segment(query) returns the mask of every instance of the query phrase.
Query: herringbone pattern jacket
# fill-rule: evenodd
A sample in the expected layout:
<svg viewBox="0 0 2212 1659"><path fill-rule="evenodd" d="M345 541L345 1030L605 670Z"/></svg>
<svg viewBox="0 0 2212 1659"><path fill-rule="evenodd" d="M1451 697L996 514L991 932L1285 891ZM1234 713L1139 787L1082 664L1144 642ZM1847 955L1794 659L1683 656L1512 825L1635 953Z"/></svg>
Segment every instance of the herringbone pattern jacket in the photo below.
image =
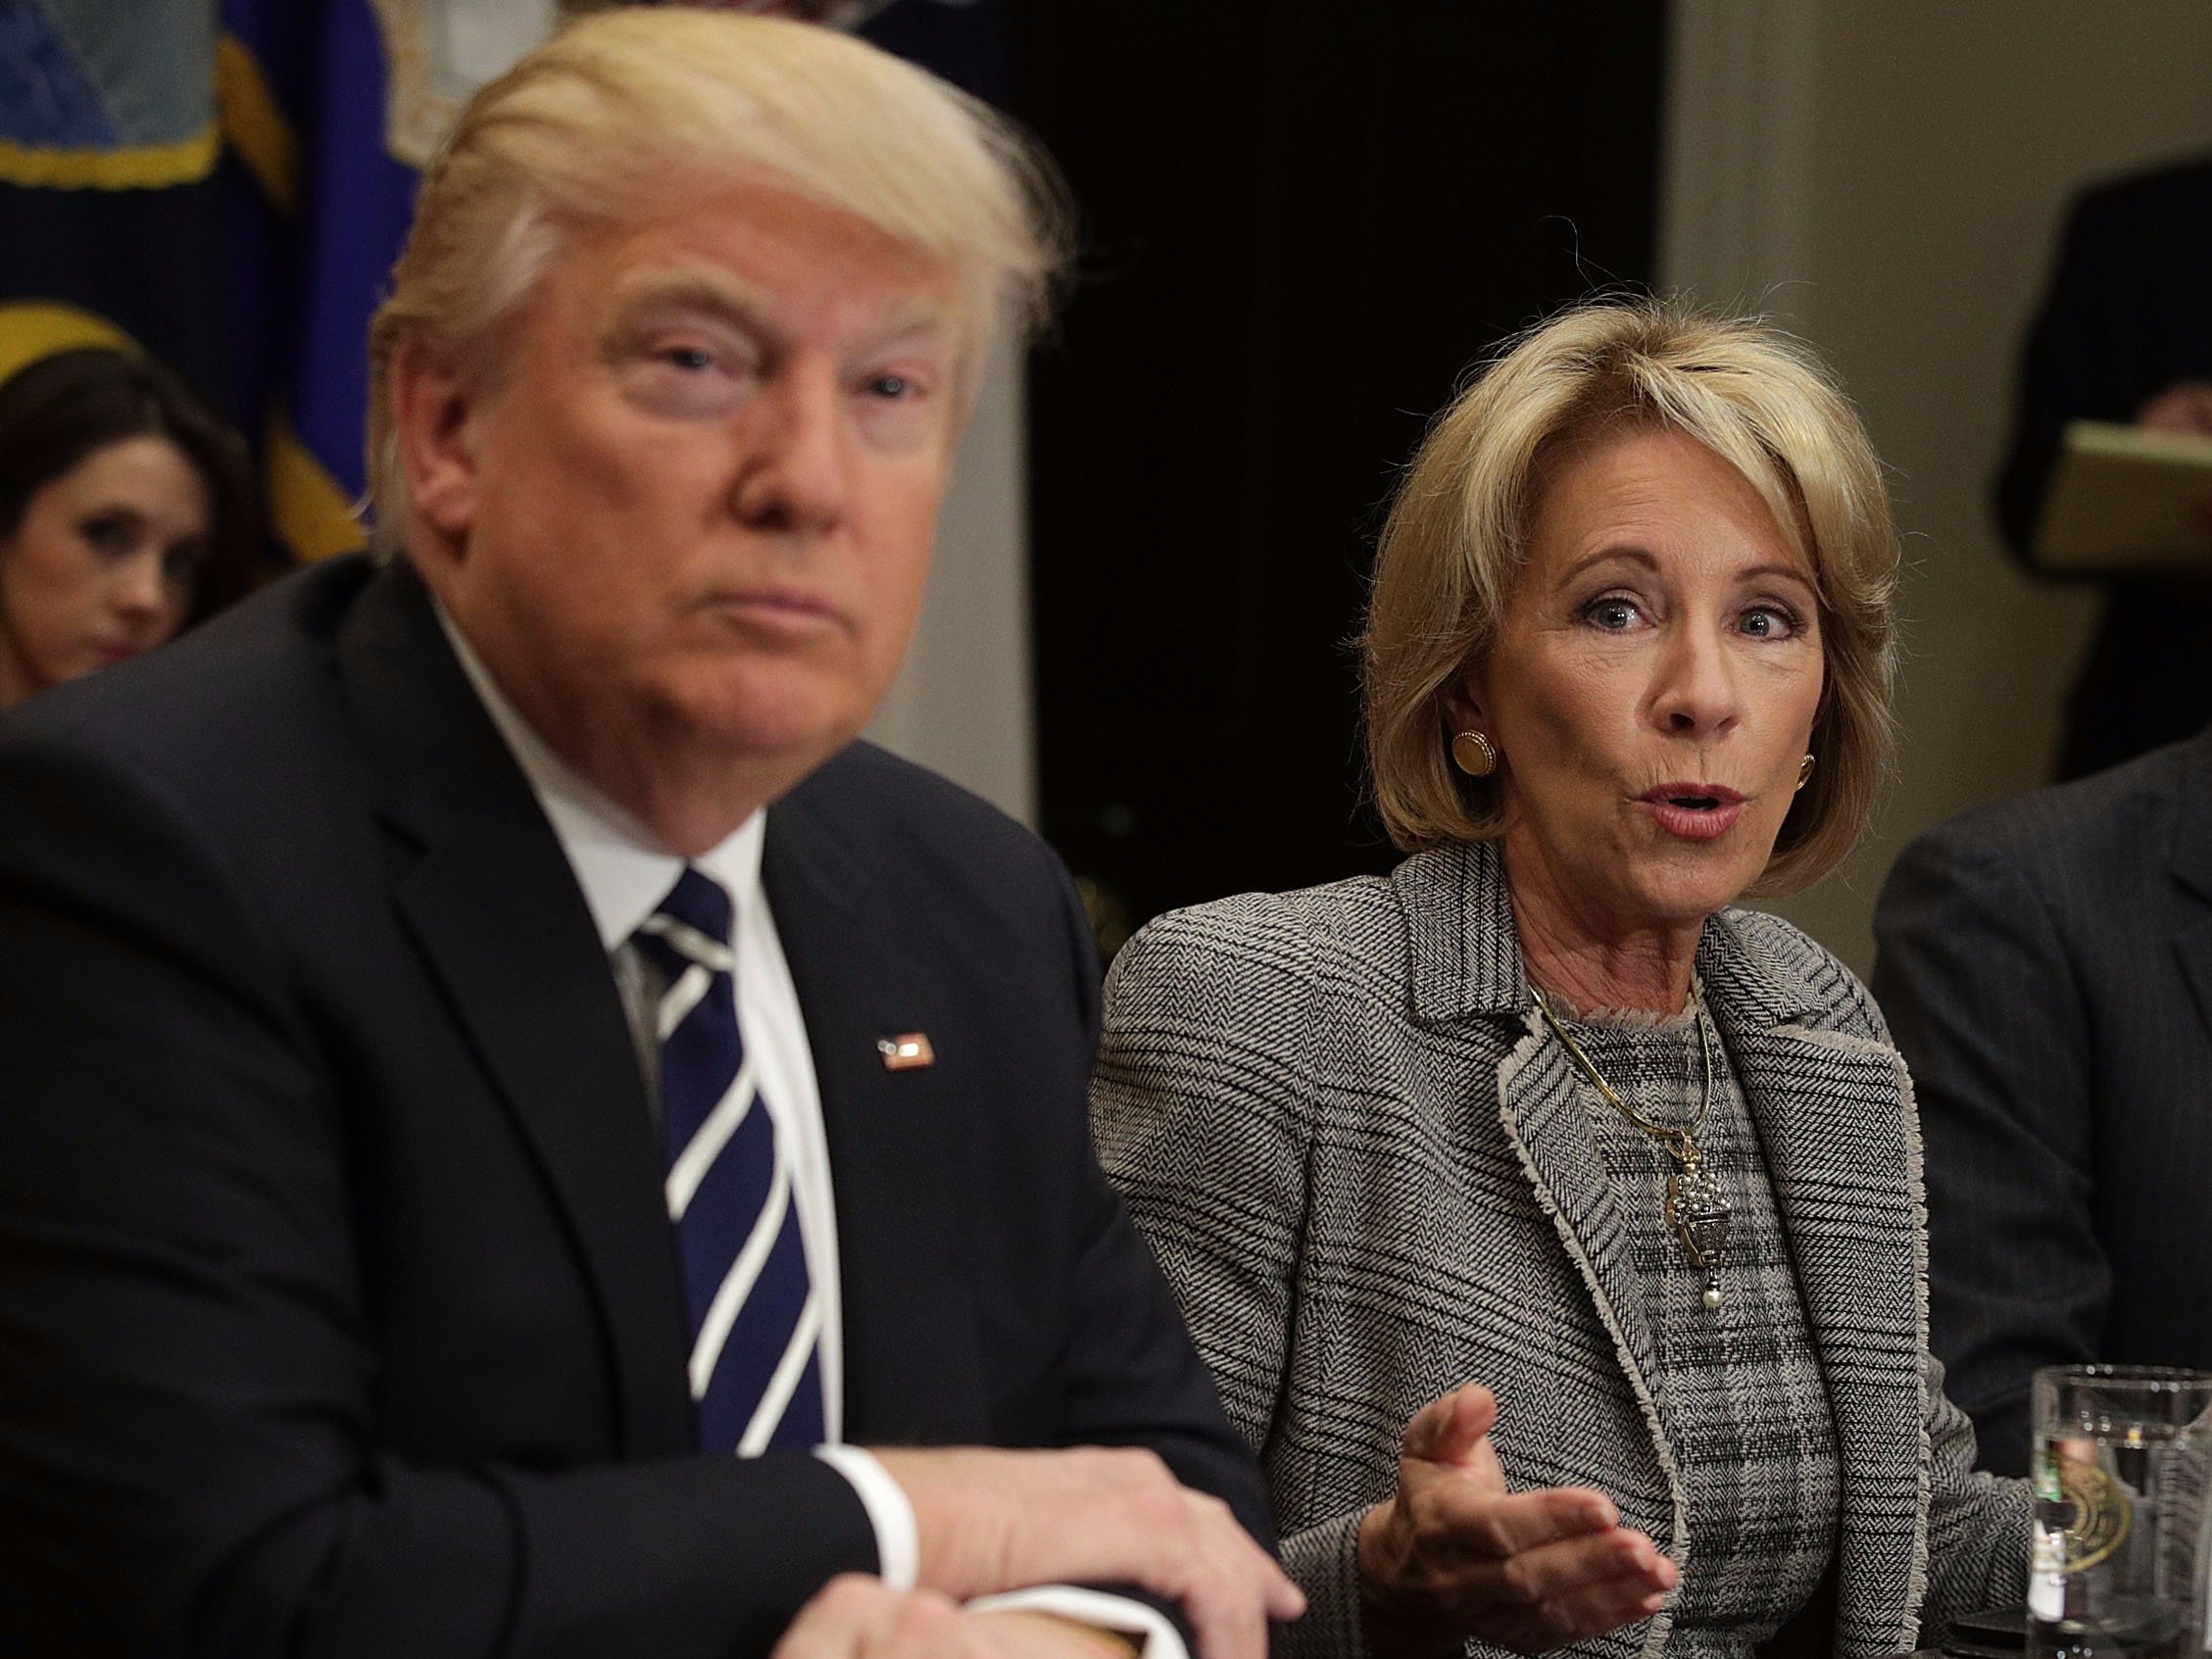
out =
<svg viewBox="0 0 2212 1659"><path fill-rule="evenodd" d="M1652 1391L1654 1350L1618 1208L1594 1147L1572 1065L1533 1013L1501 870L1493 848L1461 846L1414 856L1393 873L1287 895L1251 895L1161 917L1123 950L1112 975L1092 1105L1102 1155L1168 1274L1229 1411L1263 1460L1288 1563L1313 1607L1284 1644L1294 1654L1360 1653L1352 1547L1358 1514L1393 1491L1402 1425L1425 1402L1470 1380L1490 1384L1501 1399L1494 1442L1513 1486L1593 1485L1679 1559L1686 1500ZM1972 1473L1973 1438L1928 1355L1920 1145L1908 1075L1864 989L1829 953L1778 918L1733 909L1708 922L1696 959L1708 1004L1760 1144L1833 1410L1842 1468L1836 1651L1845 1659L1909 1652L1929 1615L2017 1598L2024 1577L2029 1509L2026 1488ZM1663 1650L1673 1610L1585 1645L1609 1659Z"/></svg>

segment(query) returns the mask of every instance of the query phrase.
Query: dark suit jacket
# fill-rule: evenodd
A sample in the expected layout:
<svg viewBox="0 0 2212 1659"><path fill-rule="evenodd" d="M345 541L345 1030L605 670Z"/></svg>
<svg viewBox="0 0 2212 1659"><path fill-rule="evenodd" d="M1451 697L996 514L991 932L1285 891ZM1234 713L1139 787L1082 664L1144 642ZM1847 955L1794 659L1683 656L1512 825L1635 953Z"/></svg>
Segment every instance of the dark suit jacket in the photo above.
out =
<svg viewBox="0 0 2212 1659"><path fill-rule="evenodd" d="M2030 1371L2040 1364L2100 1360L2212 1366L2212 1301L2203 1281L2212 1256L2212 733L2095 777L1985 806L1919 838L1896 863L1878 904L1875 994L1914 1076L1927 1143L1934 1347L1949 1368L1949 1392L1976 1420L1985 1466L2019 1473L2028 1458Z"/></svg>
<svg viewBox="0 0 2212 1659"><path fill-rule="evenodd" d="M803 1451L745 1461L695 1456L679 1283L637 1058L600 942L561 848L443 641L418 578L346 559L291 580L168 652L49 695L0 724L0 1625L26 1653L712 1655L762 1651L827 1576L876 1563L865 1514L843 1477ZM1082 1115L1097 1011L1094 955L1063 872L1037 841L942 780L858 745L770 809L763 867L818 1070L836 1195L844 1307L846 1434L854 1442L1145 1443L1264 1534L1263 1499L1149 1257L1095 1169ZM920 1029L934 1042L932 1069L886 1072L876 1039Z"/></svg>
<svg viewBox="0 0 2212 1659"><path fill-rule="evenodd" d="M1995 493L2000 523L2014 554L2027 562L2066 421L2077 417L2128 423L2146 400L2180 379L2212 380L2212 312L2203 299L2212 282L2212 162L2201 162L2090 189L2074 206L2053 279L2024 350L2015 432ZM2062 775L2082 776L2196 731L2212 718L2212 676L2202 672L2212 634L2212 583L2129 578L2112 583L2103 622L2075 687L2061 762Z"/></svg>

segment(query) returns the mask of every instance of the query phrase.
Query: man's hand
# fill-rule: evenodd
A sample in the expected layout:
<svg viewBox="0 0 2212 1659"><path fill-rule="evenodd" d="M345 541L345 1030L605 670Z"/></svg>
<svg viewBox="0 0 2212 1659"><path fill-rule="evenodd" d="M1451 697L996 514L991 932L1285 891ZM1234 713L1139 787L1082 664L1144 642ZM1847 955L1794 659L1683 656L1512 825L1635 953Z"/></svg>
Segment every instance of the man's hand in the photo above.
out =
<svg viewBox="0 0 2212 1659"><path fill-rule="evenodd" d="M873 1453L906 1492L914 1510L919 1549L918 1584L959 1600L1036 1585L1128 1583L1179 1603L1203 1659L1263 1659L1268 1620L1289 1621L1304 1612L1303 1596L1217 1498L1180 1487L1155 1454L1131 1447L1019 1451L957 1448L924 1450L876 1449Z"/></svg>
<svg viewBox="0 0 2212 1659"><path fill-rule="evenodd" d="M1379 1655L1407 1659L1456 1653L1468 1636L1529 1654L1580 1641L1657 1612L1679 1575L1647 1535L1621 1527L1613 1502L1594 1488L1561 1488L1510 1494L1488 1438L1499 1408L1489 1390L1471 1384L1421 1408L1404 1432L1398 1493L1366 1514L1359 1531L1358 1562L1368 1644Z"/></svg>
<svg viewBox="0 0 2212 1659"><path fill-rule="evenodd" d="M1129 1659L1131 1647L1114 1635L1053 1616L1013 1610L965 1613L949 1597L933 1590L898 1591L869 1576L847 1574L832 1581L804 1607L775 1649L770 1659Z"/></svg>
<svg viewBox="0 0 2212 1659"><path fill-rule="evenodd" d="M2144 403L2138 412L2135 423L2145 428L2170 431L2212 433L2212 382L2184 381L2173 384Z"/></svg>

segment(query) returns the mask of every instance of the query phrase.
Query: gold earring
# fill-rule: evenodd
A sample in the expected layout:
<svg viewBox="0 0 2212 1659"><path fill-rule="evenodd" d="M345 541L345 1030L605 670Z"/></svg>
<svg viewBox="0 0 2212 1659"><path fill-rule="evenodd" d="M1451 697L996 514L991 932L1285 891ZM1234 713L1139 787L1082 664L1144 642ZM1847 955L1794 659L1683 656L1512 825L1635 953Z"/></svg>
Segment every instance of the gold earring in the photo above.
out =
<svg viewBox="0 0 2212 1659"><path fill-rule="evenodd" d="M1462 772L1473 778L1487 777L1496 771L1499 758L1498 751L1486 735L1479 731L1469 730L1456 733L1451 740L1450 751L1453 761Z"/></svg>
<svg viewBox="0 0 2212 1659"><path fill-rule="evenodd" d="M1800 792L1806 785L1814 769L1816 756L1809 753L1803 756L1798 768L1795 789Z"/></svg>

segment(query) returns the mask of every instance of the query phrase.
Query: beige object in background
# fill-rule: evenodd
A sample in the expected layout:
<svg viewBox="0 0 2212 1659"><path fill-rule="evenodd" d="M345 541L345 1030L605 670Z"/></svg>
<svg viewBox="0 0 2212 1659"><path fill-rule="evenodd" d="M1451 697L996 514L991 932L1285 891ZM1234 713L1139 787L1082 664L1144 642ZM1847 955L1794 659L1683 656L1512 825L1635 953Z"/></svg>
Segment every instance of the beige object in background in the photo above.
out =
<svg viewBox="0 0 2212 1659"><path fill-rule="evenodd" d="M2058 572L2157 572L2169 574L2212 574L2212 436L2076 419L2066 425L2062 453L2040 515L2036 560L2040 566Z"/></svg>

